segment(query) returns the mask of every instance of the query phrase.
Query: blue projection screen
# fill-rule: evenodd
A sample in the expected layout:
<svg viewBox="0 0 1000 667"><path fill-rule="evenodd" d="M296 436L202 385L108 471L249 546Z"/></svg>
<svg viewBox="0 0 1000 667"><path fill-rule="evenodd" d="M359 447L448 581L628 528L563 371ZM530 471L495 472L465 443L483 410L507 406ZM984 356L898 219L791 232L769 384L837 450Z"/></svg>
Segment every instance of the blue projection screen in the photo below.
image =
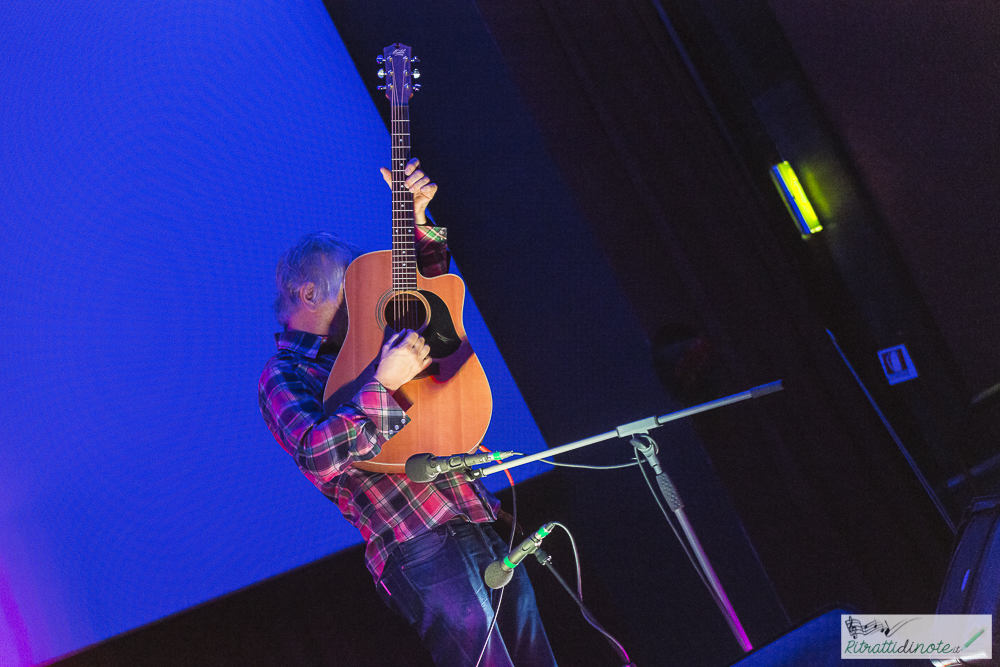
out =
<svg viewBox="0 0 1000 667"><path fill-rule="evenodd" d="M233 0L149 2L54 0L46 3L6 2L0 8L0 115L2 122L0 333L4 348L0 481L0 666L38 664L350 546L360 538L297 469L268 433L257 409L256 382L264 362L274 352L273 271L278 254L306 231L331 228L367 251L390 247L390 194L377 170L389 160L389 137L367 91L346 52L320 0ZM545 445L470 298L465 325L491 379L496 407L486 446L534 452ZM516 469L518 480L540 471L535 465Z"/></svg>

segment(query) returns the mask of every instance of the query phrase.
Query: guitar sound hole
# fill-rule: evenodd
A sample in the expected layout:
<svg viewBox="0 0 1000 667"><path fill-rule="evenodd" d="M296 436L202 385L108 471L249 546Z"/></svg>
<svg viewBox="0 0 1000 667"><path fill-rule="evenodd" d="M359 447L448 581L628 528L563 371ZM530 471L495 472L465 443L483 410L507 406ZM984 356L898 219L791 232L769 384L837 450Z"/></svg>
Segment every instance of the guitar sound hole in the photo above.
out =
<svg viewBox="0 0 1000 667"><path fill-rule="evenodd" d="M428 321L428 309L425 301L412 292L406 292L395 295L386 302L383 313L386 323L392 330L397 332L407 329L421 331L426 325Z"/></svg>

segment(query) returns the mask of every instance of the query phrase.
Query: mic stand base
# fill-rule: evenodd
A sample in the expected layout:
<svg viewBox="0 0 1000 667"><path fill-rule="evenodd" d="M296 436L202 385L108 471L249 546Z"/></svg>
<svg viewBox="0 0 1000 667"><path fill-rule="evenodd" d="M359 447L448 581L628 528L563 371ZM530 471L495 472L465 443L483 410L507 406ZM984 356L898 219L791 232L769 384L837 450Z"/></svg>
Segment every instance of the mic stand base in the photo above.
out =
<svg viewBox="0 0 1000 667"><path fill-rule="evenodd" d="M623 667L638 667L629 658L624 649L596 620L577 594L567 583L553 566L551 557L539 547L533 554L540 564L547 568L570 596L580 609L585 620L603 635L615 651L624 662Z"/></svg>

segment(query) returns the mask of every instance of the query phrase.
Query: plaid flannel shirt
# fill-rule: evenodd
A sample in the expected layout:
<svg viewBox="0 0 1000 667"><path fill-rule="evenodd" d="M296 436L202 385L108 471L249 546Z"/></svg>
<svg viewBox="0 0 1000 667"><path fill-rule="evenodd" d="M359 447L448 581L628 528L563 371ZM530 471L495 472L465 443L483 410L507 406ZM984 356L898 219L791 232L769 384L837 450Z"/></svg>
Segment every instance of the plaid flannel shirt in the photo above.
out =
<svg viewBox="0 0 1000 667"><path fill-rule="evenodd" d="M328 415L324 414L322 395L337 352L324 346L325 338L302 331L285 331L275 335L278 351L266 364L259 381L259 405L266 424L282 448L292 456L305 476L338 506L344 517L358 529L366 543L366 564L377 582L395 545L454 519L479 522L494 521L500 504L479 481L468 483L460 473L444 473L429 483L413 483L405 475L366 472L351 466L354 461L372 459L409 418L383 386L373 380L362 387L352 400ZM447 272L449 258L444 228L417 226L416 239L417 255L422 274L429 277Z"/></svg>

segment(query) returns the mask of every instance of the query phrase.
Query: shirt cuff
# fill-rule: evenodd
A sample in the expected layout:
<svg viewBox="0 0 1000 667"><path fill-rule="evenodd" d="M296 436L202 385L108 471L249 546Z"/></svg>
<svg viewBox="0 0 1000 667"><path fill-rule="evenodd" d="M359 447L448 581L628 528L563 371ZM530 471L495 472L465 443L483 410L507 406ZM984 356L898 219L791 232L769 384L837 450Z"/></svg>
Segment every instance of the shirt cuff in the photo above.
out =
<svg viewBox="0 0 1000 667"><path fill-rule="evenodd" d="M376 381L372 381L365 384L355 397L354 402L365 414L373 424L382 442L387 441L402 429L411 420L394 400L386 388Z"/></svg>
<svg viewBox="0 0 1000 667"><path fill-rule="evenodd" d="M415 241L418 264L421 274L427 277L434 277L448 273L450 256L447 246L447 229L443 227L419 226L418 224L415 228Z"/></svg>

